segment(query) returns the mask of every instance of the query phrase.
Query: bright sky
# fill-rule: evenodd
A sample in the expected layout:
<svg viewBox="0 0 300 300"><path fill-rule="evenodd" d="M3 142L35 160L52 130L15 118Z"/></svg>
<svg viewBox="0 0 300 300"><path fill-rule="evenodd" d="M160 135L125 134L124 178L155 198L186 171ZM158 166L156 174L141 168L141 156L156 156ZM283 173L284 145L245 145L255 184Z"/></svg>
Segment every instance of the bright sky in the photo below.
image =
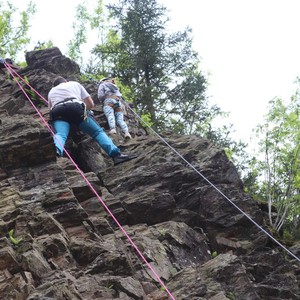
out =
<svg viewBox="0 0 300 300"><path fill-rule="evenodd" d="M266 112L268 101L277 96L287 100L294 92L296 88L294 82L300 73L300 41L299 37L300 21L299 15L300 7L300 0L187 0L183 1L175 0L159 0L169 9L170 23L170 29L183 30L187 25L193 29L194 47L202 59L201 69L205 72L210 74L208 78L209 84L208 93L211 103L220 106L222 110L230 112L229 121L234 124L236 131L235 137L249 143L252 129L259 123ZM33 0L37 5L37 13L31 20L32 27L31 34L34 43L51 39L64 53L67 43L73 36L72 23L74 19L75 9L80 0ZM20 7L20 0L13 0L16 6Z"/></svg>

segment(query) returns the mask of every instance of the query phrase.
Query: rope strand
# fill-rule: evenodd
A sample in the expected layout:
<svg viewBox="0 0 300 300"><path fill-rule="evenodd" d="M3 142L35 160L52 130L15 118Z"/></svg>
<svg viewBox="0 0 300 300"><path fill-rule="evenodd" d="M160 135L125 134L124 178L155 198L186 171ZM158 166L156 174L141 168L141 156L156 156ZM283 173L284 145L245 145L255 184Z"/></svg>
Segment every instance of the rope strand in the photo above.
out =
<svg viewBox="0 0 300 300"><path fill-rule="evenodd" d="M65 148L63 148L65 152L68 157L80 174L92 191L112 218L129 241L138 254L144 262L152 272L158 281L170 297L172 300L176 300L173 296L154 269L146 259L126 231L118 221L111 211L105 203L104 201L99 195L82 171L75 162ZM36 107L24 89L18 81L16 80L14 75L12 74L11 69L6 63L5 66L6 68L20 88L24 94L36 111L48 129L55 138L55 135L48 123Z"/></svg>
<svg viewBox="0 0 300 300"><path fill-rule="evenodd" d="M146 122L136 113L124 99L122 99L123 102L128 109L142 122L162 141L177 155L192 169L199 175L211 186L229 202L241 213L263 232L277 244L291 256L300 262L300 258L299 258L276 239L256 222L247 214L241 209L228 197L198 170L189 162L175 149L162 137Z"/></svg>
<svg viewBox="0 0 300 300"><path fill-rule="evenodd" d="M21 79L26 85L30 87L30 89L34 91L39 97L43 99L46 104L48 105L48 101L37 91L22 77L13 69L13 68L12 69L10 64L4 63L4 64L7 70L9 66L10 71L9 72L16 82L15 77L12 73L13 73Z"/></svg>

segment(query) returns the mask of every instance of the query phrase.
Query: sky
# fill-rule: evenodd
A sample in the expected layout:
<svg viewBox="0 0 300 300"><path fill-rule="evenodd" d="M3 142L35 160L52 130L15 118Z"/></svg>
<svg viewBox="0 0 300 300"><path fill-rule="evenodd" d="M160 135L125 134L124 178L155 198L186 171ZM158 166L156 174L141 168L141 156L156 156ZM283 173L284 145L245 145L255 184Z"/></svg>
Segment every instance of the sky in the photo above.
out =
<svg viewBox="0 0 300 300"><path fill-rule="evenodd" d="M175 0L158 0L167 8L170 19L168 30L180 31L188 26L192 28L193 34L193 47L198 53L201 58L200 69L207 75L209 85L207 92L211 104L216 104L224 111L229 112L228 122L233 124L235 131L233 137L248 143L251 142L252 130L263 121L263 116L267 111L268 102L275 97L280 97L288 101L296 89L295 80L300 74L300 41L299 37L300 21L299 15L300 7L300 0L187 0L183 1ZM29 32L34 43L51 39L58 48L65 54L67 42L73 37L72 25L74 18L76 5L82 0L34 0L37 6L37 12L31 19L32 28ZM11 0L16 6L25 5L29 1Z"/></svg>

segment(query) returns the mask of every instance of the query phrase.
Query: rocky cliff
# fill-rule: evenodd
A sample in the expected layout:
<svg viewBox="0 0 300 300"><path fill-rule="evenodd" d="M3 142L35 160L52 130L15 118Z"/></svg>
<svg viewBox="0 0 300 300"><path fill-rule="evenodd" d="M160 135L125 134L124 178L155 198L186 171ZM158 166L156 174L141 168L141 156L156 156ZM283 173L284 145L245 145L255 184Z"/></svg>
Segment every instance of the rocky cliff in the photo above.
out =
<svg viewBox="0 0 300 300"><path fill-rule="evenodd" d="M174 298L179 300L208 299L218 300L229 299L300 299L300 262L290 256L220 194L218 189L256 222L265 228L265 213L250 197L243 193L243 186L234 166L226 157L223 151L206 140L193 136L179 136L169 132L162 137L215 186L213 186L192 169L158 137L147 133L138 123L129 110L126 117L134 139L125 143L119 134L115 140L123 152L135 152L139 158L114 167L112 161L92 139L73 130L66 147L79 169L67 158L56 158L51 134L21 89L6 69L2 68L0 72L0 145L0 299L32 299L141 299L158 300ZM32 88L46 98L54 77L61 75L68 79L81 81L95 99L97 88L93 82L81 80L79 66L63 55L58 48L26 53L27 68L17 68L15 76L22 85L44 118L48 119L48 109L39 96L22 81L24 77ZM170 292L172 297L165 290L97 196L101 197L107 207ZM100 103L94 110L95 116L103 128L108 129ZM300 244L288 249L300 256ZM84 179L82 174L88 179L94 191Z"/></svg>

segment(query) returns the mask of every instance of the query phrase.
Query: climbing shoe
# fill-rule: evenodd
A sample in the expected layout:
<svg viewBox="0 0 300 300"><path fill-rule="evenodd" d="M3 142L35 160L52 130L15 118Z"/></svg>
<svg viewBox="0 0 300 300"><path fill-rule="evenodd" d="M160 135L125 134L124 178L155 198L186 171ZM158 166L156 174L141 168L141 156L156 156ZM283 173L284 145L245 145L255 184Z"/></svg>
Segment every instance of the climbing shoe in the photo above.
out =
<svg viewBox="0 0 300 300"><path fill-rule="evenodd" d="M118 156L113 157L114 165L117 165L124 162L128 161L137 157L137 155L130 155L122 154L123 153L116 155Z"/></svg>
<svg viewBox="0 0 300 300"><path fill-rule="evenodd" d="M131 139L132 137L129 132L127 132L124 134L124 138L127 139Z"/></svg>
<svg viewBox="0 0 300 300"><path fill-rule="evenodd" d="M116 134L117 133L115 128L111 129L108 133L109 135Z"/></svg>

